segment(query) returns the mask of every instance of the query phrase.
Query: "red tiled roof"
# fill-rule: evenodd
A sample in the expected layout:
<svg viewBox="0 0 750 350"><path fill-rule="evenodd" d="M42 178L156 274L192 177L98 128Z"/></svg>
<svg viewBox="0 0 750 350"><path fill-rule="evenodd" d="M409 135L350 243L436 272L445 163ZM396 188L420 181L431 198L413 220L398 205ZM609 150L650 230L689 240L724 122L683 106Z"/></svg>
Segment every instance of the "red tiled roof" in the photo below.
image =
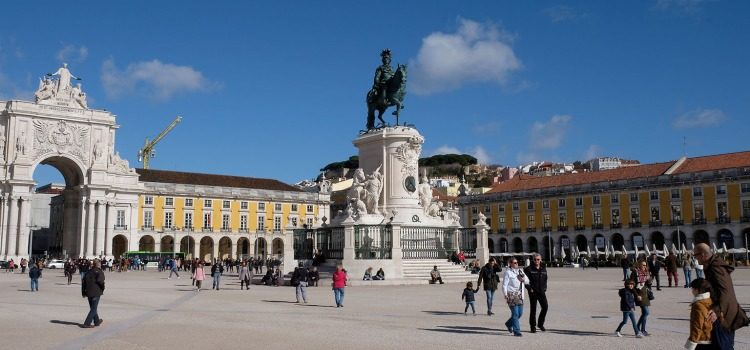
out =
<svg viewBox="0 0 750 350"><path fill-rule="evenodd" d="M439 191L435 188L432 189L432 194L433 198L436 198L441 201L455 202L457 198L456 196L450 196L444 195Z"/></svg>
<svg viewBox="0 0 750 350"><path fill-rule="evenodd" d="M212 186L258 189L282 191L303 192L295 187L273 179L268 179L221 175L182 172L148 169L135 169L140 176L139 180L145 182L168 183L186 184Z"/></svg>
<svg viewBox="0 0 750 350"><path fill-rule="evenodd" d="M674 162L659 163L620 168L595 172L574 173L555 176L546 176L542 177L526 175L518 175L511 179L497 184L487 193L493 193L555 187L567 186L610 181L615 181L648 177L655 177L663 174Z"/></svg>
<svg viewBox="0 0 750 350"><path fill-rule="evenodd" d="M674 174L698 172L736 168L750 167L750 151L743 152L740 152L725 154L704 156L700 157L688 158L674 173Z"/></svg>

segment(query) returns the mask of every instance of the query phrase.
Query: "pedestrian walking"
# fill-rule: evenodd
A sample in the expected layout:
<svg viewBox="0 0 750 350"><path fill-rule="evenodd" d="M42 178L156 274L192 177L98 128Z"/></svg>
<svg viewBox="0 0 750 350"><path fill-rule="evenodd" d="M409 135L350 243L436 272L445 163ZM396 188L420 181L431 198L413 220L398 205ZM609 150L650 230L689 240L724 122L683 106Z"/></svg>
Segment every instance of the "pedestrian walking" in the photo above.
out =
<svg viewBox="0 0 750 350"><path fill-rule="evenodd" d="M688 288L691 283L692 279L692 271L695 267L694 261L689 253L685 252L682 256L682 265L685 282L684 288Z"/></svg>
<svg viewBox="0 0 750 350"><path fill-rule="evenodd" d="M75 274L76 270L76 265L72 258L66 262L64 266L65 274L67 278L67 284L70 285L72 281L73 275Z"/></svg>
<svg viewBox="0 0 750 350"><path fill-rule="evenodd" d="M692 258L692 259L696 273L696 278L705 278L704 275L704 269L703 265L699 263L699 262L694 255Z"/></svg>
<svg viewBox="0 0 750 350"><path fill-rule="evenodd" d="M194 269L192 277L196 287L196 291L199 292L201 289L202 283L205 278L205 273L204 266L203 262L199 262L194 265Z"/></svg>
<svg viewBox="0 0 750 350"><path fill-rule="evenodd" d="M253 278L252 269L249 268L247 262L243 261L240 266L238 272L238 276L240 280L241 286L241 291L244 285L247 291L248 289L249 291L250 284Z"/></svg>
<svg viewBox="0 0 750 350"><path fill-rule="evenodd" d="M678 280L678 260L674 252L670 252L666 259L665 264L665 268L667 272L668 278L668 284L671 288L673 285L672 283L674 279L674 287L677 287L679 283Z"/></svg>
<svg viewBox="0 0 750 350"><path fill-rule="evenodd" d="M511 312L511 317L504 323L509 332L513 333L514 336L522 336L520 325L520 318L522 318L524 298L524 284L527 283L524 273L518 266L518 260L515 258L511 258L509 268L505 270L503 280L503 294L509 307Z"/></svg>
<svg viewBox="0 0 750 350"><path fill-rule="evenodd" d="M487 315L493 315L492 308L493 307L494 295L498 287L499 281L499 277L498 273L501 272L501 268L494 257L490 257L487 263L480 269L477 283L476 292L483 285L487 300Z"/></svg>
<svg viewBox="0 0 750 350"><path fill-rule="evenodd" d="M623 257L620 261L620 265L623 271L623 282L629 279L630 277L630 262L627 256L623 256Z"/></svg>
<svg viewBox="0 0 750 350"><path fill-rule="evenodd" d="M28 260L24 258L23 257L20 261L21 273L26 273L26 269L28 265Z"/></svg>
<svg viewBox="0 0 750 350"><path fill-rule="evenodd" d="M747 326L750 321L745 312L738 303L734 289L731 274L734 270L734 267L729 265L720 257L712 253L708 245L701 243L696 245L694 254L699 263L703 265L706 279L711 284L712 316L714 320L711 340L722 350L734 348L734 338L736 330Z"/></svg>
<svg viewBox="0 0 750 350"><path fill-rule="evenodd" d="M307 303L307 299L306 290L308 283L309 276L308 275L308 270L304 266L302 262L299 262L298 267L294 270L292 278L296 283L295 290L297 304L302 302Z"/></svg>
<svg viewBox="0 0 750 350"><path fill-rule="evenodd" d="M168 279L171 279L172 274L176 274L178 280L180 277L178 271L177 272L178 268L177 263L175 259L170 259L169 261L170 273L168 277Z"/></svg>
<svg viewBox="0 0 750 350"><path fill-rule="evenodd" d="M98 314L98 305L105 288L105 277L104 273L101 269L101 262L97 259L95 259L92 264L91 269L86 273L82 283L82 296L88 299L88 302L90 309L81 328L91 328L101 325L103 321Z"/></svg>
<svg viewBox="0 0 750 350"><path fill-rule="evenodd" d="M648 336L649 334L646 329L648 316L650 315L650 310L651 302L653 299L653 294L651 291L651 285L650 274L648 270L647 263L644 261L638 263L631 274L631 279L635 284L636 295L640 296L640 300L636 300L636 306L639 306L641 310L641 314L636 325L643 336Z"/></svg>
<svg viewBox="0 0 750 350"><path fill-rule="evenodd" d="M333 274L332 279L332 289L334 293L335 300L337 308L339 307L343 307L344 296L345 294L345 289L347 281L347 277L346 273L343 269L343 265L337 265L336 270Z"/></svg>
<svg viewBox="0 0 750 350"><path fill-rule="evenodd" d="M220 284L221 276L224 270L223 266L222 266L220 261L213 263L211 270L211 274L213 278L213 282L212 289L219 290L220 290Z"/></svg>
<svg viewBox="0 0 750 350"><path fill-rule="evenodd" d="M38 293L38 281L42 276L42 266L41 261L40 261L35 264L33 264L29 271L29 275L31 282L31 291L33 292L37 291Z"/></svg>
<svg viewBox="0 0 750 350"><path fill-rule="evenodd" d="M548 303L546 295L548 275L546 268L542 263L541 254L534 253L531 266L525 268L524 272L527 277L527 282L526 286L530 301L530 329L531 333L536 333L537 326L542 332L546 331L544 325L548 308ZM541 308L538 321L536 317L536 311L537 301Z"/></svg>
<svg viewBox="0 0 750 350"><path fill-rule="evenodd" d="M617 328L615 334L618 337L622 337L621 331L623 327L630 318L636 337L641 338L642 336L637 326L634 314L636 304L636 300L640 298L636 293L634 286L636 284L631 280L629 280L624 283L625 288L620 289L618 293L620 297L620 309L623 315L623 319Z"/></svg>
<svg viewBox="0 0 750 350"><path fill-rule="evenodd" d="M660 278L659 274L662 267L662 263L658 259L656 254L654 251L648 261L648 265L651 276L656 282L657 290L661 291L660 284Z"/></svg>
<svg viewBox="0 0 750 350"><path fill-rule="evenodd" d="M711 285L706 279L698 278L690 283L693 300L691 304L690 323L690 330L689 337L685 345L685 349L690 350L707 350L717 348L712 344L711 337L713 327L710 315L711 311Z"/></svg>
<svg viewBox="0 0 750 350"><path fill-rule="evenodd" d="M466 282L466 287L463 291L462 296L462 300L464 300L466 305L465 306L464 315L467 315L468 308L471 307L473 315L476 316L475 301L475 296L474 294L478 292L478 289L474 291L472 282Z"/></svg>

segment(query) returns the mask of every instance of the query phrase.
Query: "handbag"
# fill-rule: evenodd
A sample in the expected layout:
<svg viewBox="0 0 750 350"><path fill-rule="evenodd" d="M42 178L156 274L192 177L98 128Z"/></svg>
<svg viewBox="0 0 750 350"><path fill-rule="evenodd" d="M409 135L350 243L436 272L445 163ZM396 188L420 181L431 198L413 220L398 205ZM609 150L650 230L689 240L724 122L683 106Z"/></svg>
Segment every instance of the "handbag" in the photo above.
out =
<svg viewBox="0 0 750 350"><path fill-rule="evenodd" d="M510 293L507 299L508 306L523 305L522 291L518 290L520 291L512 292Z"/></svg>
<svg viewBox="0 0 750 350"><path fill-rule="evenodd" d="M655 297L651 289L649 288L647 288L647 294L648 300L654 300L655 298Z"/></svg>

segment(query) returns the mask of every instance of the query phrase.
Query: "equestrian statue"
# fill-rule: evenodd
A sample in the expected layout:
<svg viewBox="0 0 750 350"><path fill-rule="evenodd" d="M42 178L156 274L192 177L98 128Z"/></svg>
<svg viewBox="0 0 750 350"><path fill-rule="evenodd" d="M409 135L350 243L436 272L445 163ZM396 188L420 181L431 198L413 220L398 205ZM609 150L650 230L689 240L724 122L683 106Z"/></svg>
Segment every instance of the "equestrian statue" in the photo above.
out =
<svg viewBox="0 0 750 350"><path fill-rule="evenodd" d="M379 111L377 116L381 123L379 127L388 126L382 116L388 107L395 106L396 110L392 114L396 116L396 125L399 125L399 119L400 111L404 108L403 104L403 100L406 93L406 87L407 69L406 65L398 64L395 72L391 65L391 52L388 48L381 52L382 64L376 70L373 85L371 89L367 94L366 100L368 109L367 124L366 126L367 130L375 129L374 119L375 119L375 110Z"/></svg>

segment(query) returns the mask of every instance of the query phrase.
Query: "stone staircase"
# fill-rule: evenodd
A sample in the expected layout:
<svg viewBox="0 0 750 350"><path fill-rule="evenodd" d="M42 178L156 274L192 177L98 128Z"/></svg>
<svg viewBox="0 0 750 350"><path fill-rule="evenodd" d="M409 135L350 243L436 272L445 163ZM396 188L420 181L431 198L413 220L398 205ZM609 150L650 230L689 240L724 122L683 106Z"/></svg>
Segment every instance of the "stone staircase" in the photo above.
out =
<svg viewBox="0 0 750 350"><path fill-rule="evenodd" d="M476 282L478 276L472 274L468 271L466 271L464 266L460 265L456 265L443 259L427 260L419 260L403 259L402 264L403 279L409 282L406 284L428 284L430 280L430 272L434 266L437 266L445 283L464 283L468 281L472 281Z"/></svg>

